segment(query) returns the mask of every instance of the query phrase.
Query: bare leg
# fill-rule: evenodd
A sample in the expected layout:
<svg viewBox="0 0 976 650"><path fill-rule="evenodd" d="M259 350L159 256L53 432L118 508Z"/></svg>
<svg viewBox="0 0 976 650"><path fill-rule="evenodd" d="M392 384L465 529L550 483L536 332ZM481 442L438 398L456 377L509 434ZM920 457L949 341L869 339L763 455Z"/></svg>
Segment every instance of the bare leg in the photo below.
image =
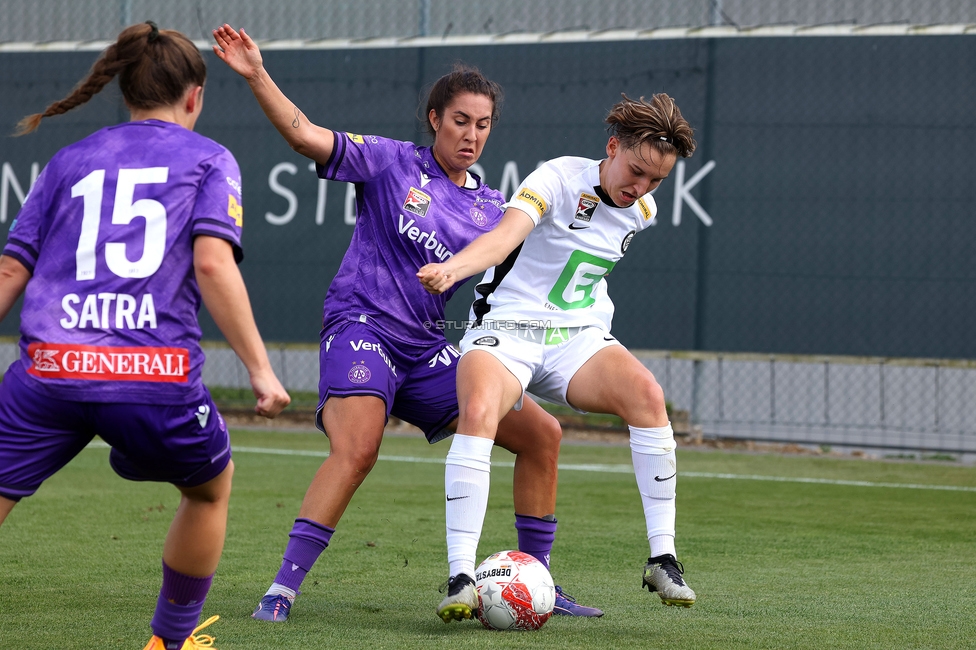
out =
<svg viewBox="0 0 976 650"><path fill-rule="evenodd" d="M676 487L677 471L673 433L667 416L663 392L651 373L623 347L613 346L602 350L589 359L571 380L567 396L571 404L583 410L617 414L629 424L633 466L643 506L651 557L644 569L643 583L649 590L658 592L663 602L669 605L691 606L697 597L682 579L683 568L677 563L675 545Z"/></svg>
<svg viewBox="0 0 976 650"><path fill-rule="evenodd" d="M562 433L558 421L530 398L526 397L521 411L509 411L498 425L495 443L516 455L513 491L515 510L519 514L541 517L555 513L559 449Z"/></svg>
<svg viewBox="0 0 976 650"><path fill-rule="evenodd" d="M179 488L182 494L181 501L166 538L163 553L163 561L175 571L192 577L206 577L214 574L221 555L225 537L228 506L234 467L232 461L221 474L204 484L191 488Z"/></svg>
<svg viewBox="0 0 976 650"><path fill-rule="evenodd" d="M0 526L2 524L17 502L11 500L4 497L0 497Z"/></svg>
<svg viewBox="0 0 976 650"><path fill-rule="evenodd" d="M310 519L332 528L336 526L355 492L365 479L377 460L386 420L385 405L381 399L371 396L355 396L343 398L329 398L323 408L322 419L330 441L330 455L319 469L306 493L298 517Z"/></svg>
<svg viewBox="0 0 976 650"><path fill-rule="evenodd" d="M471 617L478 606L478 598L474 588L474 574L478 544L483 526L489 494L491 453L499 422L515 404L522 392L520 382L495 357L484 351L473 351L463 355L458 365L457 384L459 410L458 427L445 463L446 518L449 576L448 593L437 609L438 616L446 622Z"/></svg>
<svg viewBox="0 0 976 650"><path fill-rule="evenodd" d="M631 427L659 427L668 425L668 420L663 391L652 374L631 353L621 346L612 346L601 350L587 361L577 372L570 382L567 393L567 400L575 407L585 411L618 415Z"/></svg>
<svg viewBox="0 0 976 650"><path fill-rule="evenodd" d="M363 482L377 460L386 420L385 404L380 398L372 396L353 396L344 398L332 397L326 400L322 413L322 421L330 440L331 454L320 467L308 488L296 520L291 530L280 568L271 586L252 616L259 620L283 622L288 618L291 604L306 576L329 543L335 528L357 489Z"/></svg>
<svg viewBox="0 0 976 650"><path fill-rule="evenodd" d="M458 434L494 439L501 419L507 415L522 394L521 386L516 378L498 359L486 352L476 350L464 355L459 362L457 380L457 387L459 407Z"/></svg>

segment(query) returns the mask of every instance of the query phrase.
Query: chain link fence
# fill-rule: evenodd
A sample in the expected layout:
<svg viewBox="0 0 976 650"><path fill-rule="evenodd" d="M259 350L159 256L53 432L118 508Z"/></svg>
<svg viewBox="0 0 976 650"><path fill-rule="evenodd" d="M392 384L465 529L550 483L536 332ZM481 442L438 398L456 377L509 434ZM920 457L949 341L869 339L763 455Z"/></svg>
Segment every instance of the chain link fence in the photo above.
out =
<svg viewBox="0 0 976 650"><path fill-rule="evenodd" d="M687 410L706 437L731 438L787 443L912 450L966 454L976 453L976 411L973 406L976 395L976 362L966 361L828 356L731 354L638 351L639 359L653 372L676 410Z"/></svg>
<svg viewBox="0 0 976 650"><path fill-rule="evenodd" d="M699 352L639 351L634 352L661 384L673 412L687 412L697 433L707 438L728 438L783 443L967 454L976 453L976 361L965 361L825 356L723 354ZM267 350L274 370L293 397L296 410L310 412L317 404L318 354L317 346L271 343ZM207 359L202 378L220 403L244 410L254 407L247 372L232 350L224 344L209 341L203 346ZM5 368L18 357L17 344L9 339L0 343L0 367Z"/></svg>
<svg viewBox="0 0 976 650"><path fill-rule="evenodd" d="M644 2L508 1L467 5L437 1L313 2L309 0L256 1L0 0L0 120L5 126L63 94L85 73L100 46L5 48L4 42L98 41L113 38L121 25L151 19L203 41L220 21L245 26L258 38L284 40L265 54L269 71L314 121L326 115L335 128L405 139L416 138L415 106L422 87L460 58L478 64L507 89L506 111L479 164L486 182L510 194L539 160L562 155L600 155L607 138L598 121L623 90L634 96L663 90L677 97L702 147L655 194L660 210L656 227L636 238L609 284L617 308L613 332L630 347L695 352L639 352L677 411L686 411L704 436L974 454L976 445L976 339L968 334L976 323L976 227L972 219L976 190L968 162L976 145L971 78L976 69L976 47L966 24L976 21L976 3L931 0L926 2L758 2L734 1ZM273 365L301 409L315 407L318 378L317 328L324 294L356 222L348 187L318 180L270 127L242 82L212 60L201 132L228 146L242 163L248 219L243 269ZM35 137L0 140L0 232L9 226L35 174L59 147L126 116L116 92L108 90L87 106L45 124ZM600 30L719 26L735 29L780 24L956 24L955 36L842 37L806 38L668 38L601 43L591 34ZM207 341L204 381L243 408L250 397L247 373L228 347ZM567 29L592 33L578 41L413 47L413 36L558 33ZM448 318L465 319L469 286L449 304ZM368 49L348 39L405 38L405 43ZM11 338L0 345L0 365L17 358ZM320 39L346 39L343 46L315 49ZM17 323L12 313L0 333L13 337ZM207 338L220 336L204 315ZM540 95L554 108L540 111Z"/></svg>
<svg viewBox="0 0 976 650"><path fill-rule="evenodd" d="M0 42L35 42L113 40L122 26L148 20L208 42L211 29L225 22L244 27L256 38L298 40L398 38L604 30L690 28L719 25L746 28L762 25L885 24L966 24L976 22L976 4L965 0L923 0L918 2L881 0L833 0L813 3L806 0L695 0L496 0L479 3L462 3L446 0L368 0L361 2L338 0L151 0L0 0Z"/></svg>

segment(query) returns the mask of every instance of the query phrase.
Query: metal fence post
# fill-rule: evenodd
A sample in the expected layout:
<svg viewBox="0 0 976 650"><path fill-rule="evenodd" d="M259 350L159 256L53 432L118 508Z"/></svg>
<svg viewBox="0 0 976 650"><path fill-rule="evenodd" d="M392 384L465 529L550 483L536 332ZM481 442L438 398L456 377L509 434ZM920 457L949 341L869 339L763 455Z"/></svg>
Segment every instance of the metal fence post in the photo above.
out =
<svg viewBox="0 0 976 650"><path fill-rule="evenodd" d="M703 375L703 361L700 359L694 359L692 369L692 388L690 412L690 420L692 425L701 425L701 403Z"/></svg>
<svg viewBox="0 0 976 650"><path fill-rule="evenodd" d="M823 364L824 368L824 423L828 425L830 424L830 383L829 379L830 375L830 365L829 360L825 360Z"/></svg>

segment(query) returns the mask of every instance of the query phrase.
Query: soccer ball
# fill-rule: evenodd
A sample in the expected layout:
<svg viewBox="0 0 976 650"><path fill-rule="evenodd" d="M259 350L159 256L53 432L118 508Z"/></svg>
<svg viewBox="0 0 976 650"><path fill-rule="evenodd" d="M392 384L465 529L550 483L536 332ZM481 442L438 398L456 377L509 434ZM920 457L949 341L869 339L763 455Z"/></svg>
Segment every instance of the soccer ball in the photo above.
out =
<svg viewBox="0 0 976 650"><path fill-rule="evenodd" d="M493 554L484 560L476 570L476 587L479 597L478 618L486 628L497 630L538 630L552 615L555 599L554 583L546 567L530 554L510 550Z"/></svg>

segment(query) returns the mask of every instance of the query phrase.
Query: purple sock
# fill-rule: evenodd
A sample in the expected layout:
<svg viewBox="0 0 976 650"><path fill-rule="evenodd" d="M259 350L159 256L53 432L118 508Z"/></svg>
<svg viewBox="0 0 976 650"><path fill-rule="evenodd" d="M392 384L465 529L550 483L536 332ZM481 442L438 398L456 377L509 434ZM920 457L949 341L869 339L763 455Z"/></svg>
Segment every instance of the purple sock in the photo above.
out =
<svg viewBox="0 0 976 650"><path fill-rule="evenodd" d="M163 639L167 647L181 648L198 623L205 599L211 585L213 576L198 578L179 573L168 566L163 562L163 582L151 626L154 634Z"/></svg>
<svg viewBox="0 0 976 650"><path fill-rule="evenodd" d="M331 528L305 518L297 518L289 537L289 542L284 553L281 567L275 578L274 582L293 590L298 591L307 573L312 567L319 556L329 544L332 536L335 531Z"/></svg>
<svg viewBox="0 0 976 650"><path fill-rule="evenodd" d="M517 530L518 542L518 547L520 551L530 554L537 558L548 570L551 550L553 545L558 521L550 515L546 518L515 514L515 526Z"/></svg>

